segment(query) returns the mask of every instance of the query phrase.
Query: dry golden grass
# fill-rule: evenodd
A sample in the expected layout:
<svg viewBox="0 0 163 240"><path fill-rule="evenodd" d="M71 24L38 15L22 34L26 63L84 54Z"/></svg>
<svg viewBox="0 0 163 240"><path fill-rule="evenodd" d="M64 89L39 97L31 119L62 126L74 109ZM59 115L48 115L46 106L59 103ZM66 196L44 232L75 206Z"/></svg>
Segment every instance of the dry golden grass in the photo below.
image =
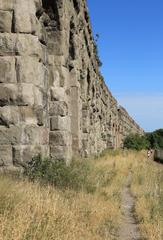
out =
<svg viewBox="0 0 163 240"><path fill-rule="evenodd" d="M148 192L156 186L152 179L155 175L153 168L159 169L155 164L148 164L145 160L143 153L139 154L132 152L128 152L124 151L116 154L112 152L98 158L88 160L92 166L92 171L89 177L96 190L92 193L82 190L76 191L68 189L64 190L60 190L51 186L42 186L38 183L32 183L22 179L17 180L7 176L0 176L0 240L114 240L118 238L117 234L121 219L121 191L129 171L133 171L134 179L132 189L139 198L137 198L136 211L141 222L141 230L146 236L153 235L153 238L146 238L152 240L156 239L160 240L160 216L155 216L155 223L148 221L150 208L147 207L147 202L143 188L147 188ZM147 164L153 175L150 180L150 172L146 173L143 184L139 184L137 170L143 175ZM159 191L156 191L154 198L155 204L157 201L155 198ZM160 183L157 180L158 188ZM144 182L148 179L148 184ZM147 228L150 224L150 229Z"/></svg>
<svg viewBox="0 0 163 240"><path fill-rule="evenodd" d="M140 228L143 238L143 239L154 240L163 240L163 166L156 163L151 160L146 159L146 155L142 153L143 154L139 154L139 158L137 160L133 165L133 176L132 191L136 198L136 204L135 209L136 215L140 224Z"/></svg>

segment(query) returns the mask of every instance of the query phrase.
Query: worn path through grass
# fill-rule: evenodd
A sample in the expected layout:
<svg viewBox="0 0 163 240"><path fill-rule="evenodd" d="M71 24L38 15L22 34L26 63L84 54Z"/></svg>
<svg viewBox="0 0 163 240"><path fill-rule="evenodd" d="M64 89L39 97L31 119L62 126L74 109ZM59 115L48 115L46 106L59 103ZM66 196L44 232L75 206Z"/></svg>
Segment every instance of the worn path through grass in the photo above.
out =
<svg viewBox="0 0 163 240"><path fill-rule="evenodd" d="M123 215L122 218L122 222L119 233L119 239L122 240L141 240L140 233L134 214L135 200L131 193L131 189L130 188L132 181L132 176L131 172L130 172L127 178L124 186L122 192L122 211Z"/></svg>

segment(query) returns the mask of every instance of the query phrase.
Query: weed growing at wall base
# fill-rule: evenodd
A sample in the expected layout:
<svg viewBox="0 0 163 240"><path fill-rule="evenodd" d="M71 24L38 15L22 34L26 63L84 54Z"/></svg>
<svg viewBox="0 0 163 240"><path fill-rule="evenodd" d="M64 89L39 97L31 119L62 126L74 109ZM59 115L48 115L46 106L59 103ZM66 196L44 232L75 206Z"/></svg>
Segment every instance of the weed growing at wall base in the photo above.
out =
<svg viewBox="0 0 163 240"><path fill-rule="evenodd" d="M39 156L34 157L31 162L30 161L25 171L25 175L29 177L30 180L38 180L42 183L46 184L50 184L56 187L63 188L67 188L77 190L83 189L89 192L90 192L94 191L93 183L90 181L89 177L91 170L92 167L89 161L82 161L80 160L76 161L72 161L70 165L65 165L67 164L63 161L53 161L53 159L47 158L43 158L41 155L37 155Z"/></svg>

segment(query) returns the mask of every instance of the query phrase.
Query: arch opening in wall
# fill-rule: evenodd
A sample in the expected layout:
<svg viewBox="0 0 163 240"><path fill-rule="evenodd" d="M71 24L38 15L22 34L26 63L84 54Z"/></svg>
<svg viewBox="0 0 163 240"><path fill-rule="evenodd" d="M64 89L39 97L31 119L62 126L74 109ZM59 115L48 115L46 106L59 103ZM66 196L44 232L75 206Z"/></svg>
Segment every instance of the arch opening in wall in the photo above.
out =
<svg viewBox="0 0 163 240"><path fill-rule="evenodd" d="M91 56L91 52L90 52L88 40L85 32L84 31L84 35L85 45L87 49L87 52L90 59Z"/></svg>
<svg viewBox="0 0 163 240"><path fill-rule="evenodd" d="M45 20L44 25L48 28L49 26L50 30L52 29L55 30L60 30L60 26L61 24L60 25L59 9L58 11L59 7L58 4L62 1L60 0L42 0L42 4L43 8L45 11L45 12L48 16L50 20L49 22L48 22L45 17Z"/></svg>
<svg viewBox="0 0 163 240"><path fill-rule="evenodd" d="M80 8L79 1L77 0L73 0L73 2L74 8L77 14L79 14L80 10Z"/></svg>
<svg viewBox="0 0 163 240"><path fill-rule="evenodd" d="M94 99L95 96L95 88L93 84L92 89L92 95Z"/></svg>
<svg viewBox="0 0 163 240"><path fill-rule="evenodd" d="M76 55L75 44L74 39L75 29L75 25L73 19L73 17L70 22L70 28L69 43L69 54L70 60L75 60Z"/></svg>
<svg viewBox="0 0 163 240"><path fill-rule="evenodd" d="M89 18L90 20L88 12L86 9L84 12L85 21L88 23L89 23Z"/></svg>
<svg viewBox="0 0 163 240"><path fill-rule="evenodd" d="M90 71L91 70L87 69L87 95L91 94L90 93L91 83Z"/></svg>

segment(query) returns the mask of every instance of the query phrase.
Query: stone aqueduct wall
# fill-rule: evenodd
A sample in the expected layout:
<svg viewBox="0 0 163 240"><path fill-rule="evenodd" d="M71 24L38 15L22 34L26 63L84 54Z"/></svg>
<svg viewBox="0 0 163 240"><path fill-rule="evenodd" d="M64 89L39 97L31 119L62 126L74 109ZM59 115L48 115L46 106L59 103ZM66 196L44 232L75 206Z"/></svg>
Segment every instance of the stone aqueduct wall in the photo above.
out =
<svg viewBox="0 0 163 240"><path fill-rule="evenodd" d="M82 0L0 0L0 166L15 166L23 165L35 155L41 152L44 155L49 155L56 159L70 160L73 155L80 155L84 156L100 152L106 148L117 148L122 146L124 137L131 132L143 133L143 130L139 127L122 107L118 107L117 102L108 89L99 71L97 56L87 9L86 2Z"/></svg>

